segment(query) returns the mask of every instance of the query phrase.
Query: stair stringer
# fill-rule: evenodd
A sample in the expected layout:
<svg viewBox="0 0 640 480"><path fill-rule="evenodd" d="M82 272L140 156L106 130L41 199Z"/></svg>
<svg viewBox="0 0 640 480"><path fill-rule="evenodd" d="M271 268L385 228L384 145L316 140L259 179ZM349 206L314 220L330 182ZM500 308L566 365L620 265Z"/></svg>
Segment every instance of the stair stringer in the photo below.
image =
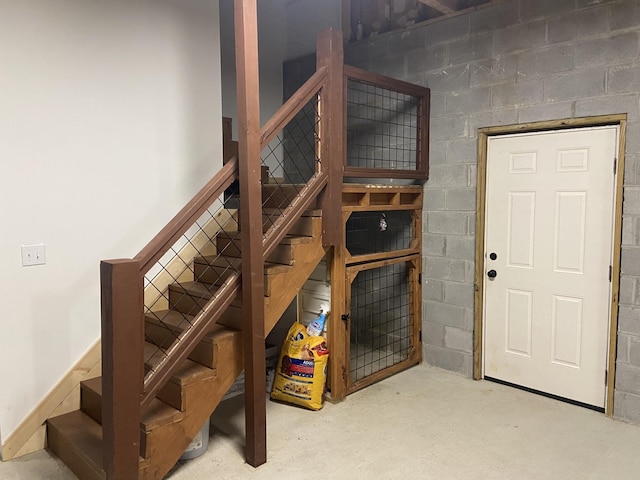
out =
<svg viewBox="0 0 640 480"><path fill-rule="evenodd" d="M184 419L178 422L158 427L147 433L146 442L149 447L147 454L148 465L139 471L139 480L160 480L173 468L190 443L202 428L233 383L243 370L242 335L239 331L232 339L224 344L218 344L216 376L207 380L188 385L183 393L187 407Z"/></svg>
<svg viewBox="0 0 640 480"><path fill-rule="evenodd" d="M212 379L196 383L186 392L188 406L185 418L180 422L156 428L152 433L155 437L152 442L165 447L151 450L147 459L149 463L140 472L140 480L160 480L171 470L189 444L211 415L233 383L243 370L243 360L242 337L240 333L234 341L224 346L219 344L216 366L217 375ZM272 290L277 294L265 298L265 335L271 331L327 252L319 235L314 235L314 241L304 244L298 245L292 270L281 277L282 285Z"/></svg>

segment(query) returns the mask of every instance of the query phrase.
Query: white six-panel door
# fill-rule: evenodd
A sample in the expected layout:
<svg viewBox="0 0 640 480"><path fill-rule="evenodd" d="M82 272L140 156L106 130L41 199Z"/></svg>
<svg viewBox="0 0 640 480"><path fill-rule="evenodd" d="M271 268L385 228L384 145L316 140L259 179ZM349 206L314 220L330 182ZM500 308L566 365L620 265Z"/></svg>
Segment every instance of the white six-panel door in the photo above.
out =
<svg viewBox="0 0 640 480"><path fill-rule="evenodd" d="M485 228L484 349L484 375L515 384L599 407L604 407L610 298L610 269L612 250L614 199L614 162L617 145L617 127L600 127L491 137L488 140Z"/></svg>

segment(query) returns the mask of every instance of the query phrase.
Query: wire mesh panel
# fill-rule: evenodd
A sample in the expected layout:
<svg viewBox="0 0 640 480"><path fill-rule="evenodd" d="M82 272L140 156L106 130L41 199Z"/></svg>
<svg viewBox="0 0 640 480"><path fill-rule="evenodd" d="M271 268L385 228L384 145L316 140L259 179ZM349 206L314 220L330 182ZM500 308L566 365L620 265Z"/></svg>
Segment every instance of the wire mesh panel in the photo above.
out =
<svg viewBox="0 0 640 480"><path fill-rule="evenodd" d="M367 168L376 168L396 170L415 170L417 164L419 129L418 131L419 97L370 84L350 78L347 83L347 166Z"/></svg>
<svg viewBox="0 0 640 480"><path fill-rule="evenodd" d="M240 239L234 234L238 231L237 210L226 209L223 200L219 197L168 250L144 276L145 332L145 367L147 374L151 374L158 368L178 339L193 327L193 318L227 280L240 271L239 248Z"/></svg>
<svg viewBox="0 0 640 480"><path fill-rule="evenodd" d="M346 224L346 248L352 256L409 249L413 238L411 211L401 210L399 211L371 212L352 212Z"/></svg>
<svg viewBox="0 0 640 480"><path fill-rule="evenodd" d="M261 154L262 165L268 172L268 176L263 187L263 203L265 230L270 227L282 212L301 191L307 183L319 169L319 127L320 117L318 111L318 95L314 95L272 141L264 148Z"/></svg>
<svg viewBox="0 0 640 480"><path fill-rule="evenodd" d="M148 375L152 375L158 369L181 337L194 327L194 318L227 282L237 278L241 272L241 238L239 232L238 212L242 207L239 196L240 186L236 180L176 242L145 275L145 340L145 367ZM319 170L318 141L318 96L316 93L261 152L262 175L263 233L271 228L284 211L300 193L310 178Z"/></svg>
<svg viewBox="0 0 640 480"><path fill-rule="evenodd" d="M362 270L358 272L351 284L350 333L350 379L353 383L358 382L375 373L408 360L411 349L411 320L412 310L411 279L409 263L402 261L397 263Z"/></svg>

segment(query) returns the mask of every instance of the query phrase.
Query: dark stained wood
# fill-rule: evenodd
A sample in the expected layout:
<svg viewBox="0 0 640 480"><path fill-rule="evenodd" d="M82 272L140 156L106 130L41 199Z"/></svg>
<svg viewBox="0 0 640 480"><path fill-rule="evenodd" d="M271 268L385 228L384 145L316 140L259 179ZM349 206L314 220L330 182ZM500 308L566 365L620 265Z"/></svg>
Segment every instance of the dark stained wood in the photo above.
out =
<svg viewBox="0 0 640 480"><path fill-rule="evenodd" d="M343 320L341 316L349 313L349 308L346 302L346 288L345 251L343 244L333 247L328 263L331 277L331 311L327 319L327 334L330 353L328 380L330 391L329 402L339 402L345 400L347 393L348 370L349 366L348 347L349 338L348 321ZM344 231L342 227L340 234L344 240ZM343 226L346 221L346 217L340 224Z"/></svg>
<svg viewBox="0 0 640 480"><path fill-rule="evenodd" d="M323 235L322 240L325 247L340 245L341 237L341 193L343 169L346 158L346 111L345 107L343 39L339 31L328 29L319 33L317 44L317 69L328 68L327 81L321 94L319 107L320 113L319 137L320 145L320 167L322 171L328 174L328 184L322 195L323 225Z"/></svg>
<svg viewBox="0 0 640 480"><path fill-rule="evenodd" d="M414 254L419 253L419 248L411 248L402 250L397 250L390 252L382 252L367 254L351 256L348 251L345 260L345 264L350 265L356 263L375 261L392 258L405 256Z"/></svg>
<svg viewBox="0 0 640 480"><path fill-rule="evenodd" d="M183 233L195 223L196 219L200 217L213 202L216 198L220 197L237 177L238 159L230 159L222 168L194 197L134 258L141 263L141 270L144 275L168 250Z"/></svg>
<svg viewBox="0 0 640 480"><path fill-rule="evenodd" d="M212 298L194 318L193 325L181 338L180 344L174 349L170 351L156 370L147 374L144 381L144 394L141 401L141 407L145 408L153 399L180 367L184 361L214 325L234 299L240 288L240 277L236 274L229 278L223 286L215 292Z"/></svg>
<svg viewBox="0 0 640 480"><path fill-rule="evenodd" d="M102 432L99 424L87 415L80 411L75 411L49 420L47 436L48 446L78 477L84 480L103 480L115 477L107 477L102 467L103 463ZM136 463L135 477L121 477L124 478L138 478L138 463ZM139 458L136 450L136 461ZM139 431L136 423L136 430Z"/></svg>
<svg viewBox="0 0 640 480"><path fill-rule="evenodd" d="M418 108L418 137L417 160L417 170L422 173L425 180L429 178L429 149L430 127L430 89L427 89L426 95L420 97Z"/></svg>
<svg viewBox="0 0 640 480"><path fill-rule="evenodd" d="M409 170L374 168L357 167L345 165L344 170L344 177L369 178L389 178L406 179L427 180L427 173L417 170Z"/></svg>
<svg viewBox="0 0 640 480"><path fill-rule="evenodd" d="M265 402L266 380L264 309L264 289L262 227L262 194L260 176L260 130L257 13L256 0L235 0L236 71L237 75L239 156L243 159L239 169L240 197L240 221L243 232L241 247L243 253L242 270L244 367L245 371L245 422L246 436L245 454L247 463L256 467L266 462L266 406Z"/></svg>
<svg viewBox="0 0 640 480"><path fill-rule="evenodd" d="M102 340L102 362L104 402L102 407L104 466L107 479L121 480L138 479L139 445L140 395L143 385L143 285L139 261L124 259L101 262L100 270L101 278Z"/></svg>
<svg viewBox="0 0 640 480"><path fill-rule="evenodd" d="M344 65L344 73L346 77L358 80L367 84L380 86L392 90L414 96L421 97L428 94L429 89L425 87L375 73L352 66L348 65Z"/></svg>
<svg viewBox="0 0 640 480"><path fill-rule="evenodd" d="M299 195L293 199L287 208L282 212L282 216L275 220L274 225L264 234L263 251L263 258L266 259L275 249L279 243L312 204L319 193L328 182L328 178L327 174L321 173L313 176L306 186L302 187Z"/></svg>

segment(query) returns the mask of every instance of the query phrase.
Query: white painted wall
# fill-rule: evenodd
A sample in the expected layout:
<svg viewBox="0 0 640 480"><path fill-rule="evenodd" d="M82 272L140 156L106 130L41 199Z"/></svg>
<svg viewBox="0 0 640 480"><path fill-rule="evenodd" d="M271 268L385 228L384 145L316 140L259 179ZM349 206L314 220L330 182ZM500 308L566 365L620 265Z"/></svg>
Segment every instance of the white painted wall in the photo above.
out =
<svg viewBox="0 0 640 480"><path fill-rule="evenodd" d="M100 335L99 261L107 258L132 257L221 166L221 95L218 0L33 0L11 1L1 1L0 33L0 265L0 427L4 440ZM20 267L20 244L46 243L47 264L43 266Z"/></svg>

